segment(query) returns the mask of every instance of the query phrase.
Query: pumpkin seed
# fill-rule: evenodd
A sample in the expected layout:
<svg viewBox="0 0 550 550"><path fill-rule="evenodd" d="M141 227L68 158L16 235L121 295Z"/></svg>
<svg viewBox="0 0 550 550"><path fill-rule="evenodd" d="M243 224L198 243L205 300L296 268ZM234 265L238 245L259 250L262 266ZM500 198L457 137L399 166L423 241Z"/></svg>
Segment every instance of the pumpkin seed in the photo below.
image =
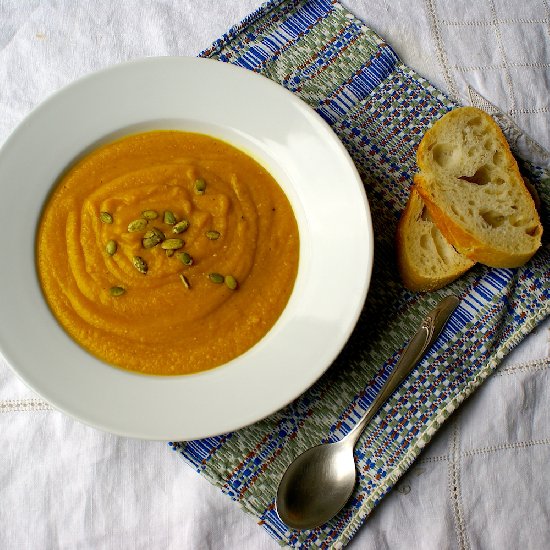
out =
<svg viewBox="0 0 550 550"><path fill-rule="evenodd" d="M206 237L210 240L216 240L220 237L220 233L219 232L214 230L210 230L205 233Z"/></svg>
<svg viewBox="0 0 550 550"><path fill-rule="evenodd" d="M116 253L117 249L117 245L116 241L112 240L109 240L106 244L105 251L111 256L112 256Z"/></svg>
<svg viewBox="0 0 550 550"><path fill-rule="evenodd" d="M147 220L153 220L157 218L158 217L158 213L154 210L146 210L142 212L142 216Z"/></svg>
<svg viewBox="0 0 550 550"><path fill-rule="evenodd" d="M211 282L215 283L216 284L220 284L224 282L224 276L218 273L210 273L208 276Z"/></svg>
<svg viewBox="0 0 550 550"><path fill-rule="evenodd" d="M154 247L165 239L164 233L158 228L155 227L145 233L142 240L142 244L146 249Z"/></svg>
<svg viewBox="0 0 550 550"><path fill-rule="evenodd" d="M174 225L172 231L177 234L183 233L184 232L189 228L190 224L189 220L184 219Z"/></svg>
<svg viewBox="0 0 550 550"><path fill-rule="evenodd" d="M113 223L113 217L109 212L103 211L101 211L99 216L100 220L102 223L111 224Z"/></svg>
<svg viewBox="0 0 550 550"><path fill-rule="evenodd" d="M201 195L205 193L206 185L206 183L204 179L200 178L195 181L195 193Z"/></svg>
<svg viewBox="0 0 550 550"><path fill-rule="evenodd" d="M238 284L236 279L231 275L226 275L224 281L226 285L229 289L234 290L237 288Z"/></svg>
<svg viewBox="0 0 550 550"><path fill-rule="evenodd" d="M150 230L152 234L153 237L153 235L160 239L162 241L166 238L164 233L159 228L155 227L154 227Z"/></svg>
<svg viewBox="0 0 550 550"><path fill-rule="evenodd" d="M193 263L193 258L186 252L182 252L177 255L177 257L183 264L187 266L191 266Z"/></svg>
<svg viewBox="0 0 550 550"><path fill-rule="evenodd" d="M139 218L129 223L128 228L128 232L136 232L143 231L147 226L147 220L143 218Z"/></svg>
<svg viewBox="0 0 550 550"><path fill-rule="evenodd" d="M150 238L143 238L142 241L142 245L145 249L149 249L152 248L157 245L160 241L153 237L148 237Z"/></svg>
<svg viewBox="0 0 550 550"><path fill-rule="evenodd" d="M174 250L172 249L166 249L165 252L167 257L172 257L174 254Z"/></svg>
<svg viewBox="0 0 550 550"><path fill-rule="evenodd" d="M170 239L166 239L166 240L162 242L161 247L166 250L176 250L182 248L184 244L184 240L177 238L172 238Z"/></svg>
<svg viewBox="0 0 550 550"><path fill-rule="evenodd" d="M190 289L190 285L189 281L185 275L181 274L180 273L179 277L183 284L187 289Z"/></svg>
<svg viewBox="0 0 550 550"><path fill-rule="evenodd" d="M133 265L140 273L145 274L147 273L148 269L147 263L139 256L134 256L132 260Z"/></svg>
<svg viewBox="0 0 550 550"><path fill-rule="evenodd" d="M169 211L165 211L164 214L163 218L164 222L165 223L169 225L174 225L177 221L176 217L173 212Z"/></svg>
<svg viewBox="0 0 550 550"><path fill-rule="evenodd" d="M112 286L109 291L111 296L116 297L120 296L126 292L126 291L123 287L117 286Z"/></svg>

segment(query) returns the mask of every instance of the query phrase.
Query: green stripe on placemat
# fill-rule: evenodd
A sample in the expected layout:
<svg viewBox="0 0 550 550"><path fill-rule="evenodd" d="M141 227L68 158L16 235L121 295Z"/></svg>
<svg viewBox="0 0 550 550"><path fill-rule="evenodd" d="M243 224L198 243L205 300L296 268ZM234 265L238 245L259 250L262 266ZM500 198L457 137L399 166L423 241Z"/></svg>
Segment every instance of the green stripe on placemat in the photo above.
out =
<svg viewBox="0 0 550 550"><path fill-rule="evenodd" d="M478 387L513 347L549 313L550 277L550 252L547 243L527 265L516 270L492 269L479 265L442 291L420 295L405 290L398 277L394 244L397 220L407 200L415 166L415 150L427 127L454 106L443 94L403 64L385 42L336 2L325 0L277 0L263 6L218 41L202 55L257 71L297 94L327 120L349 151L364 182L372 213L375 235L375 259L372 281L365 307L348 343L329 371L309 390L284 409L251 426L223 436L171 445L198 471L257 518L259 523L281 544L296 547L340 547L346 544L385 493L395 484L452 411ZM338 516L318 529L302 532L289 530L277 516L274 504L278 482L290 461L305 449L320 442L338 440L351 429L371 403L424 314L443 296L453 292L462 298L442 337L376 416L356 447L358 482L351 500ZM523 164L539 191L548 212L550 181L546 170Z"/></svg>

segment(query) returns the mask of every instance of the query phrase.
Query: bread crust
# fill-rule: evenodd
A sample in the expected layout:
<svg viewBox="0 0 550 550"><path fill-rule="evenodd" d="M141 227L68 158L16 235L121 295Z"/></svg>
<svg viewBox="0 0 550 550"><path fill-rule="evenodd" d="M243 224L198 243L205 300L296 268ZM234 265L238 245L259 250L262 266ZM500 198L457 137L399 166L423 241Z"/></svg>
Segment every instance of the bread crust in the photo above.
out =
<svg viewBox="0 0 550 550"><path fill-rule="evenodd" d="M398 267L401 279L405 287L416 292L432 291L443 287L455 280L473 266L473 262L464 257L450 266L444 274L434 272L431 276L422 273L418 265L418 252L411 249L407 242L407 235L410 234L412 224L417 223L415 219L418 214L418 210L424 207L420 196L413 186L407 203L401 215L396 232L396 242Z"/></svg>
<svg viewBox="0 0 550 550"><path fill-rule="evenodd" d="M481 117L489 124L501 147L501 152L505 155L508 166L512 171L511 179L516 180L514 184L520 192L525 203L529 204L535 218L533 222L536 226L539 237L538 242L534 240L533 247L529 250L505 250L497 248L494 244L482 240L469 228L460 223L435 200L430 180L423 172L428 172L430 160L428 156L430 146L437 141L437 123L427 131L420 144L417 151L417 163L420 169L420 173L414 176L414 183L434 221L444 236L458 251L472 260L494 267L517 267L527 262L540 246L540 236L542 232L542 226L532 197L525 185L518 168L517 163L511 153L505 137L500 128L489 115L474 107L463 107L455 109L446 115L447 121L466 115L473 115Z"/></svg>
<svg viewBox="0 0 550 550"><path fill-rule="evenodd" d="M438 228L447 240L462 254L474 262L478 262L493 267L507 267L509 268L518 267L526 263L537 250L530 251L523 254L498 251L488 246L482 241L476 238L475 235L469 232L462 226L453 222L453 220L435 203L431 199L430 193L426 191L421 174L416 174L414 180L418 191L422 197L431 216Z"/></svg>

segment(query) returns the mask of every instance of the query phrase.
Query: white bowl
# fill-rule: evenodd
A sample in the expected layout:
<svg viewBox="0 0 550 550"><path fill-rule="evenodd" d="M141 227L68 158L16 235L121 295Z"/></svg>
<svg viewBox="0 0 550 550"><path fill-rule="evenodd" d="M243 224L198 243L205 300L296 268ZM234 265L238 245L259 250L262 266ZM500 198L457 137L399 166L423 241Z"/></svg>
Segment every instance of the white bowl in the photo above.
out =
<svg viewBox="0 0 550 550"><path fill-rule="evenodd" d="M367 200L361 180L346 150L327 124L301 100L264 77L230 65L202 58L149 58L112 67L79 80L44 102L22 122L0 151L0 219L4 228L0 246L0 347L5 358L27 384L57 408L92 426L124 436L163 440L187 440L224 433L255 422L289 403L320 377L343 347L356 323L368 289L373 259L373 233ZM37 224L46 198L64 169L91 147L135 131L162 128L202 132L223 139L251 154L272 173L291 201L300 229L300 263L295 287L286 309L270 332L248 352L220 367L198 374L168 377L141 375L115 368L96 359L74 342L57 323L44 300L35 269L35 243Z"/></svg>

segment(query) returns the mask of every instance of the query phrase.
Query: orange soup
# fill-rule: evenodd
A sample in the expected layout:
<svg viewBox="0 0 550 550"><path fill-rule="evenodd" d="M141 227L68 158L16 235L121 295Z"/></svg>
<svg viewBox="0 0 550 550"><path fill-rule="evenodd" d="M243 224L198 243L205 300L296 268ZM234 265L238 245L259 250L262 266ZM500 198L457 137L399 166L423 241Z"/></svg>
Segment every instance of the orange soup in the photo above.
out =
<svg viewBox="0 0 550 550"><path fill-rule="evenodd" d="M132 135L99 148L78 161L59 181L44 208L37 237L37 266L44 295L57 320L76 342L94 355L111 365L147 374L172 375L193 373L222 365L254 346L270 329L282 313L292 292L299 261L299 235L294 213L286 196L272 176L251 157L223 141L201 134L172 131L155 131Z"/></svg>

